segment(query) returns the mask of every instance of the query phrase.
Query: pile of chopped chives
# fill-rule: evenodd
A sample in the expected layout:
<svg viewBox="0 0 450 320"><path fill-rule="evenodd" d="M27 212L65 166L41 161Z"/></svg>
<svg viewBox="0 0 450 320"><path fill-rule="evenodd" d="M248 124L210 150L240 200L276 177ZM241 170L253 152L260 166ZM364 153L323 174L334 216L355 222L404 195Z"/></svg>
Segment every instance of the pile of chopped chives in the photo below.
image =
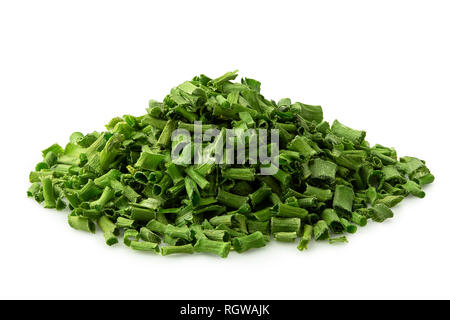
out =
<svg viewBox="0 0 450 320"><path fill-rule="evenodd" d="M422 198L426 195L421 188L435 180L423 161L413 157L403 157L397 160L396 150L377 144L371 147L365 139L366 133L346 126L335 120L332 125L323 120L322 107L308 105L285 98L277 102L265 99L260 93L260 82L244 77L240 83L231 81L237 77L237 72L230 72L216 79L201 75L172 89L162 102L151 100L146 114L139 117L129 115L113 118L106 126L107 132L95 132L85 135L79 132L74 132L65 148L55 144L42 151L43 159L30 174L31 185L27 193L46 208L69 209L68 222L72 228L94 233L97 227L103 231L106 243L111 246L119 242L119 235L123 233L123 243L133 249L161 254L205 252L227 257L231 250L241 253L253 248L263 247L272 238L284 242L297 242L298 250L305 250L312 238L317 241L327 240L331 243L347 242L344 233L354 233L370 219L379 223L393 216L392 208L409 195ZM174 161L170 154L181 142L170 138L177 128L194 132L196 120L202 122L202 130L217 129L222 133L227 129L252 130L257 141L262 130L278 129L279 135L278 169L274 175L260 175L260 169L266 165L258 161L239 164L230 161L193 163L194 148L184 148L181 156L185 161ZM202 151L224 142L217 137L209 142L201 142ZM242 140L247 151L252 137L236 137Z"/></svg>

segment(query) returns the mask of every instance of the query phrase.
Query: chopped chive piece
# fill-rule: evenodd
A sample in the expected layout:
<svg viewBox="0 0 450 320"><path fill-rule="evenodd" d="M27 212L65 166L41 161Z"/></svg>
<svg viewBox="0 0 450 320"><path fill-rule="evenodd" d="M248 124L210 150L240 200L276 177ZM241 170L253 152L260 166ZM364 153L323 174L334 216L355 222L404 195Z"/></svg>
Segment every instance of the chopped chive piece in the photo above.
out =
<svg viewBox="0 0 450 320"><path fill-rule="evenodd" d="M409 180L403 185L402 186L407 192L419 198L424 198L425 196L425 192L421 190L421 187L415 182L411 180Z"/></svg>
<svg viewBox="0 0 450 320"><path fill-rule="evenodd" d="M346 231L347 232L352 234L356 232L357 231L357 227L349 222L348 220L344 218L340 218L340 221L341 223L344 227Z"/></svg>
<svg viewBox="0 0 450 320"><path fill-rule="evenodd" d="M308 213L306 209L285 204L276 204L273 208L273 210L276 216L283 217L291 218L294 217L301 218L303 219L307 217Z"/></svg>
<svg viewBox="0 0 450 320"><path fill-rule="evenodd" d="M363 216L356 212L352 212L352 216L351 221L360 226L365 226L367 223L367 217Z"/></svg>
<svg viewBox="0 0 450 320"><path fill-rule="evenodd" d="M346 237L345 236L341 236L341 237L334 238L330 238L329 241L330 244L341 243L348 243L348 241Z"/></svg>
<svg viewBox="0 0 450 320"><path fill-rule="evenodd" d="M140 236L138 231L133 229L129 229L124 232L124 237L123 242L124 240L125 245L130 246L131 242L135 240L139 240Z"/></svg>
<svg viewBox="0 0 450 320"><path fill-rule="evenodd" d="M334 163L326 160L319 159L321 158L316 158L310 166L311 176L312 178L326 181L331 182L335 180L336 171L338 166Z"/></svg>
<svg viewBox="0 0 450 320"><path fill-rule="evenodd" d="M294 242L298 236L299 235L295 232L279 232L274 234L274 239L281 242Z"/></svg>
<svg viewBox="0 0 450 320"><path fill-rule="evenodd" d="M270 225L271 231L271 233L274 234L280 232L293 232L300 233L301 221L299 218L279 218L273 217L272 216Z"/></svg>
<svg viewBox="0 0 450 320"><path fill-rule="evenodd" d="M165 234L165 231L167 227L168 226L156 220L151 220L151 221L147 223L146 228L147 228L151 231L155 232L162 235Z"/></svg>
<svg viewBox="0 0 450 320"><path fill-rule="evenodd" d="M319 220L314 226L313 228L314 238L316 241L321 240L325 240L329 238L329 232L327 223L323 220Z"/></svg>
<svg viewBox="0 0 450 320"><path fill-rule="evenodd" d="M42 179L43 192L44 202L44 207L47 208L55 208L56 206L56 202L54 194L52 179L46 177Z"/></svg>
<svg viewBox="0 0 450 320"><path fill-rule="evenodd" d="M393 213L391 209L389 207L384 204L380 203L376 204L374 207L370 209L370 216L372 220L378 222L382 222L387 219L393 217Z"/></svg>
<svg viewBox="0 0 450 320"><path fill-rule="evenodd" d="M223 258L227 257L230 251L231 247L231 243L229 242L225 242L209 240L210 239L200 238L196 243L194 247L195 251L199 252L203 252L210 253L218 255Z"/></svg>
<svg viewBox="0 0 450 320"><path fill-rule="evenodd" d="M130 242L130 247L135 250L140 251L144 251L156 253L159 253L160 251L159 245L157 243L149 242L143 242L134 240Z"/></svg>
<svg viewBox="0 0 450 320"><path fill-rule="evenodd" d="M89 232L94 233L95 233L95 224L89 219L85 217L80 216L76 216L72 214L68 216L68 222L71 227L75 229Z"/></svg>
<svg viewBox="0 0 450 320"><path fill-rule="evenodd" d="M165 236L170 236L168 237L183 239L187 241L191 241L191 232L187 226L179 227L174 226L170 224L166 226L164 233Z"/></svg>
<svg viewBox="0 0 450 320"><path fill-rule="evenodd" d="M208 180L207 180L195 170L192 168L190 167L186 169L186 171L187 175L202 189L208 188L210 184Z"/></svg>
<svg viewBox="0 0 450 320"><path fill-rule="evenodd" d="M313 227L310 225L306 224L305 226L304 224L304 229L303 234L300 240L299 244L297 248L299 251L303 251L303 250L307 249L308 244L311 238L313 231Z"/></svg>
<svg viewBox="0 0 450 320"><path fill-rule="evenodd" d="M236 252L241 253L246 251L252 248L259 248L265 246L266 242L264 237L262 233L258 231L251 234L245 236L239 237L234 238L232 243L234 248Z"/></svg>
<svg viewBox="0 0 450 320"><path fill-rule="evenodd" d="M348 214L351 214L353 206L354 194L353 189L347 186L343 185L337 185L336 188L333 200L333 208L338 212L348 216Z"/></svg>
<svg viewBox="0 0 450 320"><path fill-rule="evenodd" d="M141 227L139 231L140 238L145 241L157 243L161 243L161 238L149 229L145 227Z"/></svg>
<svg viewBox="0 0 450 320"><path fill-rule="evenodd" d="M221 203L222 203L232 208L238 209L239 208L243 205L247 203L248 199L248 197L241 196L227 192L223 189L219 189L217 196L217 200Z"/></svg>
<svg viewBox="0 0 450 320"><path fill-rule="evenodd" d="M194 246L191 244L185 244L187 245L175 246L164 246L160 248L161 252L161 255L164 256L172 254L176 254L180 253L187 254L193 254L194 252Z"/></svg>
<svg viewBox="0 0 450 320"><path fill-rule="evenodd" d="M223 170L222 171L222 177L225 179L239 180L250 181L254 181L255 179L255 170L250 168L231 168Z"/></svg>
<svg viewBox="0 0 450 320"><path fill-rule="evenodd" d="M332 125L331 130L334 134L338 136L346 139L353 143L355 145L360 145L364 139L366 134L366 132L365 131L361 131L350 128L342 124L337 120L335 120Z"/></svg>
<svg viewBox="0 0 450 320"><path fill-rule="evenodd" d="M328 226L333 233L341 233L344 231L344 227L341 222L340 219L335 210L331 209L326 209L322 212L321 217L323 221L325 221Z"/></svg>

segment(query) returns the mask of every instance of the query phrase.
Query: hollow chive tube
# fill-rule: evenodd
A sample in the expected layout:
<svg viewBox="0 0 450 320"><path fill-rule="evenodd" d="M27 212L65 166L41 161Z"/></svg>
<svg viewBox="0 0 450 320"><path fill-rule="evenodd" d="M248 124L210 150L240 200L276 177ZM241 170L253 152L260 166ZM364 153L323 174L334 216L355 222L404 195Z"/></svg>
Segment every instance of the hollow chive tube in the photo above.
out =
<svg viewBox="0 0 450 320"><path fill-rule="evenodd" d="M71 227L78 230L81 230L93 233L95 233L95 224L89 219L85 217L73 215L74 214L70 214L68 217L68 222Z"/></svg>
<svg viewBox="0 0 450 320"><path fill-rule="evenodd" d="M279 232L274 234L274 238L276 241L285 242L294 242L298 236L299 235L295 232Z"/></svg>
<svg viewBox="0 0 450 320"><path fill-rule="evenodd" d="M344 227L340 221L340 219L335 210L327 208L328 209L323 210L322 214L321 215L322 220L325 221L328 226L333 233L341 233L344 231Z"/></svg>
<svg viewBox="0 0 450 320"><path fill-rule="evenodd" d="M195 170L191 167L189 167L185 169L186 174L202 189L208 188L210 184L208 180L207 180Z"/></svg>
<svg viewBox="0 0 450 320"><path fill-rule="evenodd" d="M165 232L167 225L164 224L154 219L147 223L146 228L161 235L163 235Z"/></svg>
<svg viewBox="0 0 450 320"><path fill-rule="evenodd" d="M193 254L194 252L194 246L191 244L185 244L187 245L175 246L163 246L160 248L161 252L161 255L164 256L172 254L176 254L180 253L187 254Z"/></svg>
<svg viewBox="0 0 450 320"><path fill-rule="evenodd" d="M164 236L170 236L168 237L183 239L187 241L191 241L191 233L190 229L187 226L177 227L170 224L168 225L167 225L164 232Z"/></svg>
<svg viewBox="0 0 450 320"><path fill-rule="evenodd" d="M299 218L284 218L272 217L270 223L271 233L274 234L280 232L295 232L300 233L301 221Z"/></svg>
<svg viewBox="0 0 450 320"><path fill-rule="evenodd" d="M340 220L346 231L347 232L352 234L356 232L357 231L357 227L349 222L348 220L344 218L340 218Z"/></svg>
<svg viewBox="0 0 450 320"><path fill-rule="evenodd" d="M327 223L323 220L319 220L314 226L313 228L314 238L316 241L321 240L325 240L329 238L329 232Z"/></svg>
<svg viewBox="0 0 450 320"><path fill-rule="evenodd" d="M262 202L268 197L272 194L272 192L270 188L265 185L262 186L254 192L250 194L248 196L253 207L254 207Z"/></svg>
<svg viewBox="0 0 450 320"><path fill-rule="evenodd" d="M352 212L352 217L351 221L356 224L362 227L366 225L367 223L367 217L366 217L362 215L357 212Z"/></svg>
<svg viewBox="0 0 450 320"><path fill-rule="evenodd" d="M161 180L164 175L164 173L160 171L153 171L148 174L148 181L152 183L157 183Z"/></svg>
<svg viewBox="0 0 450 320"><path fill-rule="evenodd" d="M251 234L245 236L234 238L232 241L233 246L236 251L236 252L241 253L246 251L252 248L259 248L265 246L266 242L263 234L259 231L258 231Z"/></svg>
<svg viewBox="0 0 450 320"><path fill-rule="evenodd" d="M276 204L273 208L273 212L274 212L276 216L290 218L296 217L297 218L306 218L308 214L308 212L305 208L296 207L286 204Z"/></svg>
<svg viewBox="0 0 450 320"><path fill-rule="evenodd" d="M36 193L35 193L33 197L34 198L36 202L41 203L44 201L43 193L44 192L40 191Z"/></svg>
<svg viewBox="0 0 450 320"><path fill-rule="evenodd" d="M254 181L255 179L255 169L253 168L229 168L227 169L223 169L221 173L222 174L222 178L227 179L235 180Z"/></svg>
<svg viewBox="0 0 450 320"><path fill-rule="evenodd" d="M354 194L353 189L347 186L343 185L337 185L336 187L334 196L333 201L333 207L337 212L341 214L345 217L351 217L351 213L353 208Z"/></svg>
<svg viewBox="0 0 450 320"><path fill-rule="evenodd" d="M56 202L53 188L53 184L51 178L45 177L42 180L43 193L44 201L44 208L55 208L56 206Z"/></svg>
<svg viewBox="0 0 450 320"><path fill-rule="evenodd" d="M110 246L114 245L114 244L118 243L117 234L118 236L119 231L115 224L107 217L105 216L101 216L97 221L97 223L101 230L104 232L104 236L106 244Z"/></svg>
<svg viewBox="0 0 450 320"><path fill-rule="evenodd" d="M122 228L133 228L135 224L135 221L127 218L122 217L118 217L115 224L116 224L117 227Z"/></svg>
<svg viewBox="0 0 450 320"><path fill-rule="evenodd" d="M225 242L215 241L203 238L198 240L194 246L195 251L200 252L210 253L218 255L223 258L227 257L230 251L231 247L231 243L229 242Z"/></svg>
<svg viewBox="0 0 450 320"><path fill-rule="evenodd" d="M143 222L147 222L154 219L155 217L155 211L151 209L136 207L132 206L130 210L130 218L133 220Z"/></svg>
<svg viewBox="0 0 450 320"><path fill-rule="evenodd" d="M139 232L137 230L133 229L126 229L124 233L123 241L126 246L130 246L131 242L135 240L139 240L140 236Z"/></svg>
<svg viewBox="0 0 450 320"><path fill-rule="evenodd" d="M217 241L228 242L230 241L230 236L227 231L223 230L203 230L203 233L208 239Z"/></svg>
<svg viewBox="0 0 450 320"><path fill-rule="evenodd" d="M172 184L172 180L169 175L165 174L160 181L153 185L152 192L155 196L162 196L165 192Z"/></svg>
<svg viewBox="0 0 450 320"><path fill-rule="evenodd" d="M313 208L317 207L318 203L317 198L313 197L304 197L306 198L301 198L297 200L297 203L299 207L304 208Z"/></svg>
<svg viewBox="0 0 450 320"><path fill-rule="evenodd" d="M402 185L402 189L403 188L409 193L416 197L420 198L424 198L425 196L425 192L421 190L421 187L415 182L411 180L409 180L404 184Z"/></svg>
<svg viewBox="0 0 450 320"><path fill-rule="evenodd" d="M32 197L41 190L41 186L40 183L36 182L34 184L33 182L27 191L27 195L28 197Z"/></svg>
<svg viewBox="0 0 450 320"><path fill-rule="evenodd" d="M133 250L150 252L157 253L161 252L160 251L159 245L156 243L151 242L139 241L134 240L130 242L130 246Z"/></svg>
<svg viewBox="0 0 450 320"><path fill-rule="evenodd" d="M140 238L145 241L157 243L159 244L161 242L161 238L149 229L145 227L141 227L139 231Z"/></svg>
<svg viewBox="0 0 450 320"><path fill-rule="evenodd" d="M307 249L307 246L311 238L313 232L313 228L311 225L307 224L305 224L303 229L303 234L297 247L298 250L301 251Z"/></svg>
<svg viewBox="0 0 450 320"><path fill-rule="evenodd" d="M103 191L99 199L90 203L90 207L93 208L100 210L101 209L111 200L114 198L115 194L114 190L107 186Z"/></svg>
<svg viewBox="0 0 450 320"><path fill-rule="evenodd" d="M217 199L220 203L224 204L229 207L236 209L240 208L243 205L248 202L248 197L241 196L227 192L220 188L217 195Z"/></svg>
<svg viewBox="0 0 450 320"><path fill-rule="evenodd" d="M255 233L253 232L259 231L261 232L265 235L269 235L269 221L263 221L247 220L247 229L249 233Z"/></svg>

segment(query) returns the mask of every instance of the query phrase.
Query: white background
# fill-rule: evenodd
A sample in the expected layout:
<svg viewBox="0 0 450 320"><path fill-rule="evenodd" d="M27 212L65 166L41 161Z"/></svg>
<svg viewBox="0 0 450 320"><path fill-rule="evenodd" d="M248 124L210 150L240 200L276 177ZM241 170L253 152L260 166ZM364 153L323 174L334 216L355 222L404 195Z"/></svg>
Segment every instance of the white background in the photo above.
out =
<svg viewBox="0 0 450 320"><path fill-rule="evenodd" d="M448 120L450 104L450 7L448 1L230 1L25 1L16 0L0 2L0 97L1 121L0 298L71 298L206 299L413 298L450 298L449 213L449 131ZM90 132L101 129L114 116L126 114L143 115L149 99L162 99L170 88L202 72L214 77L238 68L241 75L261 80L263 95L276 100L287 96L296 101L323 105L326 120L338 119L349 126L366 130L368 141L396 147L399 155L412 155L425 159L436 178L435 183L425 189L427 196L421 200L408 198L394 210L395 218L382 224L371 223L350 237L347 245L312 244L307 252L298 252L294 244L271 243L267 247L240 255L232 252L227 260L205 255L162 257L134 252L122 245L111 248L105 245L101 232L93 235L73 230L67 225L65 213L44 209L26 196L28 173L40 159L40 150L55 142L65 145L72 131Z"/></svg>

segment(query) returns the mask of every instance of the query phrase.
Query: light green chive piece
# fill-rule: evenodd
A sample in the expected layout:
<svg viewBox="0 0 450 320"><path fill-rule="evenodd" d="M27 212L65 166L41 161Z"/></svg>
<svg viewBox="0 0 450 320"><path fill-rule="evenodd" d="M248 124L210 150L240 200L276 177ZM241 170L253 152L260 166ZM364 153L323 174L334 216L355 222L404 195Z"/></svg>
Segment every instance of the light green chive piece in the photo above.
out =
<svg viewBox="0 0 450 320"><path fill-rule="evenodd" d="M185 254L193 254L194 252L194 246L191 244L185 244L187 245L175 246L163 246L160 248L161 252L161 255L164 256L172 254L176 254L180 253Z"/></svg>
<svg viewBox="0 0 450 320"><path fill-rule="evenodd" d="M241 253L246 251L252 248L259 248L265 246L266 242L263 234L259 231L258 231L251 234L245 236L239 237L234 238L232 242L233 246L236 251L236 252Z"/></svg>
<svg viewBox="0 0 450 320"><path fill-rule="evenodd" d="M297 248L299 251L303 251L303 250L307 249L308 244L311 238L313 231L313 226L309 225L310 224L305 224L303 234L300 240L299 244Z"/></svg>
<svg viewBox="0 0 450 320"><path fill-rule="evenodd" d="M197 241L194 247L196 252L203 252L215 254L223 258L227 257L230 251L231 247L231 243L229 242L225 242L209 240L209 239L202 238Z"/></svg>

